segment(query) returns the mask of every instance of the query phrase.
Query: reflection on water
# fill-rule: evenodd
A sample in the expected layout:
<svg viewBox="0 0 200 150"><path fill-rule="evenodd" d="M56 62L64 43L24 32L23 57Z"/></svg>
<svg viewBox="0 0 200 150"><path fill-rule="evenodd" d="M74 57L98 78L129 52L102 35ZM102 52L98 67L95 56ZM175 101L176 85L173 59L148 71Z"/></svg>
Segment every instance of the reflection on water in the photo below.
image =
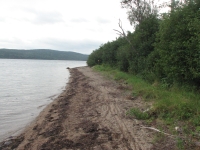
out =
<svg viewBox="0 0 200 150"><path fill-rule="evenodd" d="M4 59L0 59L0 141L9 136L13 134L24 127L37 116L42 109L49 103L60 93L64 90L69 77L69 73L67 67L73 68L71 67L85 66L87 62L83 61L70 61L48 60L24 60Z"/></svg>

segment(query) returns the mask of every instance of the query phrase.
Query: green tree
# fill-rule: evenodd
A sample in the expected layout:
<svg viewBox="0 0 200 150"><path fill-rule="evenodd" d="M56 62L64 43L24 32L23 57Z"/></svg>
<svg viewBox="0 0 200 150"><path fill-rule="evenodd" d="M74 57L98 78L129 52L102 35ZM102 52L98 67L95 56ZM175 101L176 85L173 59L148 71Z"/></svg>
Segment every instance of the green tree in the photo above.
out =
<svg viewBox="0 0 200 150"><path fill-rule="evenodd" d="M148 56L154 49L153 43L155 42L156 34L156 33L158 30L159 25L159 21L155 15L152 15L145 19L142 23L137 26L135 31L132 36L132 38L131 40L136 50L136 53L134 53L131 55L130 62L130 67L129 69L132 73L139 74L146 72L148 68L147 62L147 58Z"/></svg>
<svg viewBox="0 0 200 150"><path fill-rule="evenodd" d="M159 31L157 35L157 40L155 44L155 48L157 53L158 53L160 58L157 62L157 72L159 77L166 81L170 83L179 82L177 83L185 82L189 83L190 82L200 85L200 37L199 39L200 33L200 1L196 0L190 0L185 4L180 7L176 8L174 11L169 14L164 16L162 21L160 25Z"/></svg>
<svg viewBox="0 0 200 150"><path fill-rule="evenodd" d="M155 5L154 4L154 0L147 0L149 1L145 0L122 0L121 2L122 8L126 8L127 10L128 18L131 24L136 25L137 25L141 23L147 18L149 17L149 15L157 14L157 9Z"/></svg>
<svg viewBox="0 0 200 150"><path fill-rule="evenodd" d="M92 52L89 56L87 62L88 66L92 67L92 66L100 64L102 64L102 51L100 50L96 50Z"/></svg>

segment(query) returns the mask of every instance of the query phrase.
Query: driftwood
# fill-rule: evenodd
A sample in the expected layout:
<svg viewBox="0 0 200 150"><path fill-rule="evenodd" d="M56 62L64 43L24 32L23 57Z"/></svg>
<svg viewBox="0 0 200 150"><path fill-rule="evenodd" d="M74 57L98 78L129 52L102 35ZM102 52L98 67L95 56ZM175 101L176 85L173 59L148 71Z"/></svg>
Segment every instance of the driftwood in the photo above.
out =
<svg viewBox="0 0 200 150"><path fill-rule="evenodd" d="M156 131L157 132L161 133L173 138L177 138L177 136L166 133L155 128L151 127L146 127L142 126L139 128L144 128Z"/></svg>

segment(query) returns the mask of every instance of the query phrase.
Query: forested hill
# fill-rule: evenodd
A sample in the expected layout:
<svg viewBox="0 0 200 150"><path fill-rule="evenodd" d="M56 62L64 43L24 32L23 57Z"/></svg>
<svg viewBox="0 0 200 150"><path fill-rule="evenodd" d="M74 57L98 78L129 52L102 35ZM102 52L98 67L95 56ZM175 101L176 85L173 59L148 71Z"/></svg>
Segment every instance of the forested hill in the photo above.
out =
<svg viewBox="0 0 200 150"><path fill-rule="evenodd" d="M0 60L1 58L6 59L37 59L54 60L75 60L86 61L88 57L88 55L78 53L74 52L67 51L59 51L55 50L41 49L27 50L9 49L0 49Z"/></svg>

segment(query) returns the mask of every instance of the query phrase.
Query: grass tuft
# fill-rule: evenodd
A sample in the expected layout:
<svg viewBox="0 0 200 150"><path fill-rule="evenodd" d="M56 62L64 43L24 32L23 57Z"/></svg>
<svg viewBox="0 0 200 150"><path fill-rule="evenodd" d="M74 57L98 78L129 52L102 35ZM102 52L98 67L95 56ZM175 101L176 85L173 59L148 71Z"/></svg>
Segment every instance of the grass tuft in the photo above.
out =
<svg viewBox="0 0 200 150"><path fill-rule="evenodd" d="M130 109L127 113L127 115L134 116L137 118L135 119L144 120L151 118L150 117L150 115L148 113L140 111L140 110L136 108L134 108Z"/></svg>

